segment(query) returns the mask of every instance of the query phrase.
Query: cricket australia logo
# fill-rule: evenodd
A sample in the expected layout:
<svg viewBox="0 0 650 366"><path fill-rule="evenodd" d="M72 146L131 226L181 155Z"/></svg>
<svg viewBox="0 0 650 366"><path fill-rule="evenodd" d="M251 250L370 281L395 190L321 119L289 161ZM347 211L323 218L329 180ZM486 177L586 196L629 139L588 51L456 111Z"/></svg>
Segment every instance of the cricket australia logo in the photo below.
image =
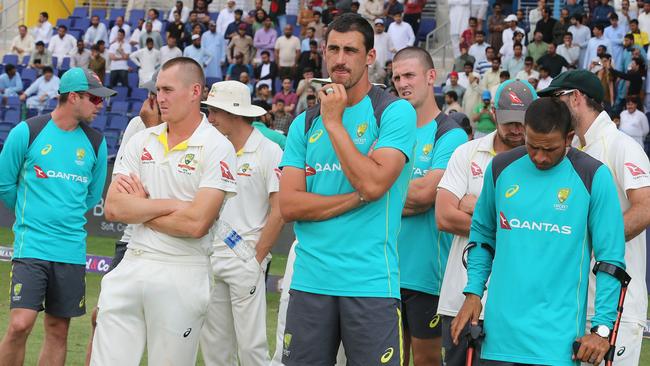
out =
<svg viewBox="0 0 650 366"><path fill-rule="evenodd" d="M357 125L356 134L356 138L354 139L354 143L358 145L362 145L366 143L367 139L364 136L367 131L368 127L368 122L363 122Z"/></svg>
<svg viewBox="0 0 650 366"><path fill-rule="evenodd" d="M195 171L198 163L197 159L195 159L195 154L189 153L182 157L180 162L178 163L177 168L178 172L183 174L190 175Z"/></svg>
<svg viewBox="0 0 650 366"><path fill-rule="evenodd" d="M568 205L564 203L566 202L569 197L571 190L568 188L560 188L557 193L557 197L558 203L554 204L554 208L560 211L564 211L569 208L568 207Z"/></svg>

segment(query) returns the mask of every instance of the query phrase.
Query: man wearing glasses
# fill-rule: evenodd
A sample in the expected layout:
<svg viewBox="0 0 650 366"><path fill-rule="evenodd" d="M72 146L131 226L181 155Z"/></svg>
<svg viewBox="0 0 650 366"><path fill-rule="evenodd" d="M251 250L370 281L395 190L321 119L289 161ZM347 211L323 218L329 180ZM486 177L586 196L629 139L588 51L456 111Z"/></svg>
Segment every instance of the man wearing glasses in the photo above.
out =
<svg viewBox="0 0 650 366"><path fill-rule="evenodd" d="M650 163L642 147L626 134L618 130L602 106L604 92L600 82L594 74L585 70L577 70L563 73L553 80L549 87L541 91L539 95L552 95L567 103L577 130L573 145L605 164L613 175L621 208L624 214L625 250L625 259L628 272L632 278L629 285L619 330L614 361L615 365L638 365L640 354L647 307L646 272L646 237L645 228L650 226ZM590 280L587 319L589 321L594 317L594 303L595 279L592 273ZM597 331L594 326L592 332Z"/></svg>
<svg viewBox="0 0 650 366"><path fill-rule="evenodd" d="M53 365L64 365L70 318L85 315L85 285L86 237L84 214L100 200L103 191L107 167L107 152L106 143L102 135L88 126L102 108L103 98L117 94L112 90L104 87L93 72L81 68L72 68L63 75L60 82L58 106L51 114L37 116L19 123L10 133L0 154L0 200L15 213L16 221L13 227L14 236L10 296L10 314L7 332L0 345L0 365L23 365L27 338L40 311L45 310L45 335L39 362L48 362Z"/></svg>

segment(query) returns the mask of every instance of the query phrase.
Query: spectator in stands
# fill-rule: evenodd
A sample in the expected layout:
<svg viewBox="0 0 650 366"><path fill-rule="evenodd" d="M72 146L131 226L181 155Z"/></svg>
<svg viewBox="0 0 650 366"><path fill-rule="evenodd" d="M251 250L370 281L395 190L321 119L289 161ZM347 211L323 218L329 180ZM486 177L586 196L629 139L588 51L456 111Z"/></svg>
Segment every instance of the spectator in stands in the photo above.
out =
<svg viewBox="0 0 650 366"><path fill-rule="evenodd" d="M470 80L469 82L470 77L473 72L474 68L473 64L468 62L464 66L463 72L459 73L457 73L458 75L458 84L467 90L470 86ZM449 84L451 84L451 76L449 79ZM480 76L477 72L476 74L480 79Z"/></svg>
<svg viewBox="0 0 650 366"><path fill-rule="evenodd" d="M301 52L309 51L311 41L314 41L318 43L319 40L315 38L315 29L312 27L307 27L305 35L302 39L301 44Z"/></svg>
<svg viewBox="0 0 650 366"><path fill-rule="evenodd" d="M610 52L615 60L619 60L622 58L623 48L623 41L626 31L619 23L619 19L617 14L613 13L610 17L610 25L604 31L604 36L609 42L611 46Z"/></svg>
<svg viewBox="0 0 650 366"><path fill-rule="evenodd" d="M138 21L137 25L133 30L131 35L129 39L129 43L135 51L139 48L140 41L140 37L143 30L144 24L144 19L140 18Z"/></svg>
<svg viewBox="0 0 650 366"><path fill-rule="evenodd" d="M542 14L543 10L546 6L546 0L537 0L537 7L530 10L528 18L530 29L528 35L531 40L534 36L535 29L538 21L542 20Z"/></svg>
<svg viewBox="0 0 650 366"><path fill-rule="evenodd" d="M198 21L198 15L196 11L191 11L187 22L185 22L184 29L184 43L182 47L183 48L191 44L191 36L196 26L200 27L200 34L202 34L206 29L204 25ZM217 32L222 38L224 33L219 31L219 27L217 22ZM225 42L223 47L223 51L225 51Z"/></svg>
<svg viewBox="0 0 650 366"><path fill-rule="evenodd" d="M453 57L458 57L460 53L460 43L462 43L462 34L469 22L470 14L470 5L468 1L462 0L448 0L449 24L448 26L449 30L449 35L451 39L451 45ZM408 25L415 35L414 29L407 23L403 23ZM392 22L389 26L389 33L392 26ZM404 47L398 47L398 50L402 48Z"/></svg>
<svg viewBox="0 0 650 366"><path fill-rule="evenodd" d="M539 78L536 85L536 89L537 91L542 90L548 87L553 79L550 75L549 70L545 67L540 65L539 70Z"/></svg>
<svg viewBox="0 0 650 366"><path fill-rule="evenodd" d="M571 25L568 11L566 8L562 8L560 12L560 18L555 24L553 28L553 44L559 45L563 43L564 36L568 31L568 30Z"/></svg>
<svg viewBox="0 0 650 366"><path fill-rule="evenodd" d="M410 25L402 20L402 14L398 13L393 15L394 21L389 25L387 33L391 38L393 44L397 52L398 51L409 46L413 46L415 42L415 35Z"/></svg>
<svg viewBox="0 0 650 366"><path fill-rule="evenodd" d="M458 84L459 78L459 73L455 71L452 71L449 76L449 83L444 86L442 90L444 94L448 93L450 91L455 91L458 100L462 101L466 88Z"/></svg>
<svg viewBox="0 0 650 366"><path fill-rule="evenodd" d="M40 12L37 24L32 28L31 32L35 41L36 42L41 41L44 43L49 43L52 36L52 31L53 27L49 20L49 16L47 12Z"/></svg>
<svg viewBox="0 0 650 366"><path fill-rule="evenodd" d="M475 65L474 69L478 72L480 76L483 76L487 70L488 71L492 66L492 60L496 57L495 52L493 47L489 46L485 49L485 57L483 60L479 61L474 64Z"/></svg>
<svg viewBox="0 0 650 366"><path fill-rule="evenodd" d="M383 1L379 0L365 0L362 4L359 12L363 17L367 19L371 22L373 22L377 19L381 19L384 15L384 5Z"/></svg>
<svg viewBox="0 0 650 366"><path fill-rule="evenodd" d="M110 63L108 67L110 71L110 88L114 87L120 84L128 87L128 77L129 67L127 61L132 51L130 44L125 41L125 34L124 30L119 30L116 42L109 47L108 54L110 61Z"/></svg>
<svg viewBox="0 0 650 366"><path fill-rule="evenodd" d="M528 81L532 78L537 79L539 78L539 75L538 71L534 70L533 65L534 67L534 61L532 57L529 56L525 58L524 63L524 69L520 71L515 75L515 79L523 80Z"/></svg>
<svg viewBox="0 0 650 366"><path fill-rule="evenodd" d="M253 40L251 36L247 34L247 24L241 22L239 26L237 33L232 36L228 45L228 51L227 58L229 63L233 63L234 59L234 55L241 54L243 55L243 64L251 64L255 54L255 49L253 45Z"/></svg>
<svg viewBox="0 0 650 366"><path fill-rule="evenodd" d="M569 65L569 68L577 68L579 60L580 54L580 46L573 44L573 36L571 32L566 32L563 39L563 43L558 46L556 50L557 54L565 58L565 59Z"/></svg>
<svg viewBox="0 0 650 366"><path fill-rule="evenodd" d="M293 89L293 80L290 78L283 78L282 83L282 89L280 92L276 93L273 99L273 110L275 111L279 108L277 104L281 99L284 102L283 107L285 112L292 114L294 113L298 99L297 95Z"/></svg>
<svg viewBox="0 0 650 366"><path fill-rule="evenodd" d="M288 24L284 27L284 36L277 38L274 49L275 51L275 59L279 67L279 77L283 79L288 77L288 78L293 79L300 56L300 41L297 37L293 35L293 29L292 25Z"/></svg>
<svg viewBox="0 0 650 366"><path fill-rule="evenodd" d="M460 40L460 47L464 46L468 49L475 41L475 37L477 30L477 19L473 17L469 17L469 27L462 32Z"/></svg>
<svg viewBox="0 0 650 366"><path fill-rule="evenodd" d="M569 31L573 36L573 44L580 46L580 58L578 64L580 66L582 66L586 52L587 47L589 41L591 37L591 33L590 29L582 24L582 15L578 14L579 15L572 15L570 19L572 25L569 27Z"/></svg>
<svg viewBox="0 0 650 366"><path fill-rule="evenodd" d="M181 23L185 23L189 17L190 9L189 7L184 6L183 1L176 1L175 6L169 11L167 19L168 22L171 23L175 21L174 14L174 12L178 12L180 16Z"/></svg>
<svg viewBox="0 0 650 366"><path fill-rule="evenodd" d="M18 98L22 101L26 101L27 108L32 108L41 110L45 108L50 99L58 98L59 78L53 74L53 69L49 66L43 68L43 75L37 79Z"/></svg>
<svg viewBox="0 0 650 366"><path fill-rule="evenodd" d="M478 62L486 60L485 49L491 45L484 42L485 38L485 34L482 30L478 30L475 34L475 42L469 47L468 54L472 56Z"/></svg>
<svg viewBox="0 0 650 366"><path fill-rule="evenodd" d="M383 68L387 60L392 60L393 56L397 51L393 44L390 36L385 32L384 20L380 18L374 19L374 46L376 54L376 59L379 64Z"/></svg>
<svg viewBox="0 0 650 366"><path fill-rule="evenodd" d="M239 77L238 81L239 81L244 84L249 88L249 93L252 95L254 92L254 86L251 81L250 76L248 72L242 72Z"/></svg>
<svg viewBox="0 0 650 366"><path fill-rule="evenodd" d="M462 107L458 102L459 98L456 92L452 90L444 93L444 103L442 111L448 115L453 112L462 112Z"/></svg>
<svg viewBox="0 0 650 366"><path fill-rule="evenodd" d="M645 1L643 4L643 8L639 13L637 20L638 18L639 27L642 31L647 33L650 34L650 1Z"/></svg>
<svg viewBox="0 0 650 366"><path fill-rule="evenodd" d="M104 41L99 40L96 44L98 48L100 54L104 59L106 63L106 68L110 70L111 58L110 60L109 52L104 42Z"/></svg>
<svg viewBox="0 0 650 366"><path fill-rule="evenodd" d="M592 16L592 26L601 24L604 28L610 26L611 15L616 15L615 9L609 5L609 0L600 0L600 4L593 9Z"/></svg>
<svg viewBox="0 0 650 366"><path fill-rule="evenodd" d="M404 10L403 5L403 4L396 0L388 0L385 4L384 6L385 16L389 16L395 18L393 17L397 14L402 14ZM461 23L466 25L466 22Z"/></svg>
<svg viewBox="0 0 650 366"><path fill-rule="evenodd" d="M322 12L322 22L326 25L330 23L334 18L334 17L338 12L338 11L335 6L334 0L326 0L326 7ZM385 2L382 1L383 17L384 15L385 18L386 14Z"/></svg>
<svg viewBox="0 0 650 366"><path fill-rule="evenodd" d="M589 40L585 54L585 58L582 65L582 68L587 69L589 65L589 61L597 56L597 50L599 46L605 46L607 50L611 49L610 42L604 36L604 29L602 24L596 24L593 29L593 37Z"/></svg>
<svg viewBox="0 0 650 366"><path fill-rule="evenodd" d="M257 86L256 93L253 99L253 102L262 102L266 104L265 109L270 110L272 101L272 95L270 87L266 83L258 82Z"/></svg>
<svg viewBox="0 0 650 366"><path fill-rule="evenodd" d="M225 41L222 35L219 35L216 31L216 23L210 20L207 32L203 33L201 40L202 47L206 50L212 50L213 55L210 61L204 71L206 77L223 79L221 64L222 57L221 52L223 48L222 46Z"/></svg>
<svg viewBox="0 0 650 366"><path fill-rule="evenodd" d="M522 49L524 54L528 53L527 52L527 47L523 46L524 40L524 36L525 36L523 32L516 31L513 35L513 40L508 43L504 43L499 52L499 56L504 64L509 59L513 56L514 52L514 44L518 44L522 45Z"/></svg>
<svg viewBox="0 0 650 366"><path fill-rule="evenodd" d="M67 27L64 25L60 25L58 28L57 36L52 37L48 46L48 48L52 54L53 57L56 57L60 60L69 55L76 47L76 38L67 33Z"/></svg>
<svg viewBox="0 0 650 366"><path fill-rule="evenodd" d="M226 30L225 35L226 39L230 40L238 34L239 30L243 25L245 32L245 34L249 35L252 40L253 34L251 25L247 23L242 20L243 12L240 8L234 11L235 16L234 21L229 24Z"/></svg>
<svg viewBox="0 0 650 366"><path fill-rule="evenodd" d="M158 19L159 17L159 11L155 9L152 8L148 10L148 17L147 22L151 22L153 31L160 33L164 30L162 28L163 26L162 22Z"/></svg>
<svg viewBox="0 0 650 366"><path fill-rule="evenodd" d="M155 49L153 39L149 38L146 41L146 47L138 50L129 55L130 60L138 67L138 75L140 82L139 88L144 83L150 80L155 72L161 65L161 57L160 50Z"/></svg>
<svg viewBox="0 0 650 366"><path fill-rule="evenodd" d="M326 26L321 19L321 12L315 10L314 15L314 21L312 21L309 25L309 27L311 27L315 29L315 34L314 34L316 39L322 40L324 36ZM366 1L370 1L372 0L368 0ZM373 1L377 1L379 0L375 0Z"/></svg>
<svg viewBox="0 0 650 366"><path fill-rule="evenodd" d="M77 67L88 68L90 58L91 54L90 50L86 49L85 46L84 41L78 39L76 51L70 54L70 67Z"/></svg>
<svg viewBox="0 0 650 366"><path fill-rule="evenodd" d="M285 135L287 135L289 127L292 123L294 116L290 113L286 112L285 102L282 100L278 100L276 104L274 102L272 111L273 117L273 129L281 132Z"/></svg>
<svg viewBox="0 0 650 366"><path fill-rule="evenodd" d="M635 44L641 47L646 51L648 50L648 46L650 43L649 35L645 32L640 29L638 20L634 19L630 21L630 33L633 37L634 43Z"/></svg>
<svg viewBox="0 0 650 366"><path fill-rule="evenodd" d="M150 20L145 23L145 30L141 32L139 42L139 48L143 48L146 47L146 39L151 38L154 42L154 48L158 50L162 47L162 38L160 32L153 30L153 24Z"/></svg>
<svg viewBox="0 0 650 366"><path fill-rule="evenodd" d="M264 9L259 9L255 11L254 20L252 26L252 30L254 35L256 34L258 30L262 29L264 26L264 21L268 15ZM272 28L273 26L272 22L271 20Z"/></svg>
<svg viewBox="0 0 650 366"><path fill-rule="evenodd" d="M235 21L235 0L229 0L226 7L219 12L216 22L217 29L217 33L226 36L226 31L230 24Z"/></svg>
<svg viewBox="0 0 650 366"><path fill-rule="evenodd" d="M298 66L297 75L302 75L307 68L313 70L316 77L321 77L321 72L323 65L323 60L322 56L319 51L316 41L311 41L309 51L302 52L299 58Z"/></svg>
<svg viewBox="0 0 650 366"><path fill-rule="evenodd" d="M271 61L270 52L268 51L261 51L261 63L257 65L254 71L254 76L257 81L258 79L258 86L262 84L266 85L270 88L274 88L274 81L278 74L278 68L275 62Z"/></svg>
<svg viewBox="0 0 650 366"><path fill-rule="evenodd" d="M206 27L210 20L210 14L208 6L208 2L205 0L196 0L195 2L194 9L192 10L196 11L198 21Z"/></svg>
<svg viewBox="0 0 650 366"><path fill-rule="evenodd" d="M502 13L502 5L498 2L493 3L493 14L488 17L488 24L489 36L488 43L497 50L500 49L503 43L502 38L502 34L505 28L505 18Z"/></svg>
<svg viewBox="0 0 650 366"><path fill-rule="evenodd" d="M522 9L518 9L515 13L515 14L517 18L517 23L520 28L524 30L524 37L525 43L523 44L527 44L529 39L529 35L531 31L531 27L527 19L526 19L524 11Z"/></svg>
<svg viewBox="0 0 650 366"><path fill-rule="evenodd" d="M91 47L91 56L89 62L88 68L95 73L99 77L102 84L104 84L105 80L106 66L106 60L102 56L99 50L99 45L95 45Z"/></svg>
<svg viewBox="0 0 650 366"><path fill-rule="evenodd" d="M555 24L557 20L551 17L550 11L550 7L546 7L542 8L542 19L537 22L535 28L535 32L541 31L543 38L544 43L553 43L553 29Z"/></svg>
<svg viewBox="0 0 650 366"><path fill-rule="evenodd" d="M504 63L504 69L508 71L513 78L521 71L523 70L525 65L525 61L523 53L523 47L521 43L515 43L513 46L513 55L507 59Z"/></svg>
<svg viewBox="0 0 650 366"><path fill-rule="evenodd" d="M579 4L577 0L567 0L566 3L565 7L568 9L569 13L569 17L577 16L582 14L584 12L584 8L581 0Z"/></svg>
<svg viewBox="0 0 650 366"><path fill-rule="evenodd" d="M423 12L426 2L426 0L405 0L404 3L404 19L403 19L406 23L410 24L415 34L417 34L419 30L422 12Z"/></svg>
<svg viewBox="0 0 650 366"><path fill-rule="evenodd" d="M124 17L120 16L118 16L115 21L114 25L111 29L109 36L109 45L113 43L114 43L117 38L117 33L119 29L123 29L125 32L125 39L129 39L131 35L131 29L130 25L125 23L124 21Z"/></svg>
<svg viewBox="0 0 650 366"><path fill-rule="evenodd" d="M527 56L532 57L537 64L538 59L543 55L544 55L548 48L548 44L543 41L543 34L539 31L535 31L534 38L533 42L529 43L527 50Z"/></svg>
<svg viewBox="0 0 650 366"><path fill-rule="evenodd" d="M475 106L479 104L481 100L481 89L479 85L480 81L480 75L475 72L470 72L465 78L467 86L463 95L462 101L463 113L468 115L472 115L474 110ZM460 77L459 79L459 85L460 83Z"/></svg>
<svg viewBox="0 0 650 366"><path fill-rule="evenodd" d="M177 42L176 38L168 37L167 41L167 45L161 47L160 52L160 63L161 65L172 58L181 57L183 53L181 49L177 46Z"/></svg>
<svg viewBox="0 0 650 366"><path fill-rule="evenodd" d="M496 129L495 123L496 119L495 115L492 109L491 100L491 95L489 90L483 90L481 97L481 103L475 106L472 115L472 120L475 124L474 137L479 138L484 136L490 133Z"/></svg>
<svg viewBox="0 0 650 366"><path fill-rule="evenodd" d="M317 98L317 94L316 90L314 86L308 86L302 97L300 97L296 109L296 116L312 106L310 105L310 101L313 97L314 105Z"/></svg>
<svg viewBox="0 0 650 366"><path fill-rule="evenodd" d="M274 56L274 48L277 38L277 31L272 27L273 23L270 17L266 16L263 21L263 27L257 30L255 34L253 44L257 51L255 59L255 63L258 63L261 58L261 53L266 50L270 55Z"/></svg>
<svg viewBox="0 0 650 366"><path fill-rule="evenodd" d="M606 54L601 57L594 58L590 66L589 70L597 76L602 86L604 93L602 103L606 111L611 115L615 113L614 106L615 97L614 90L614 77L607 67L603 67L611 62L611 55Z"/></svg>
<svg viewBox="0 0 650 366"><path fill-rule="evenodd" d="M310 68L303 69L302 78L298 83L298 87L296 89L296 94L298 97L298 101L296 109L296 116L304 110L299 108L299 105L306 106L306 96L309 90L313 89L316 94L318 90L320 90L321 86L317 84L313 84L312 81L315 76L314 70Z"/></svg>
<svg viewBox="0 0 650 366"><path fill-rule="evenodd" d="M300 36L303 37L305 36L308 25L314 20L314 16L313 1L311 0L303 0L304 7L301 8L298 14L297 23L301 26Z"/></svg>
<svg viewBox="0 0 650 366"><path fill-rule="evenodd" d="M6 98L12 96L16 96L23 91L23 84L20 76L17 72L15 65L11 64L7 64L5 67L5 71L0 77L0 93L3 97L3 103L6 103Z"/></svg>
<svg viewBox="0 0 650 366"><path fill-rule="evenodd" d="M182 44L182 41L186 36L184 32L185 30L185 24L181 20L180 12L176 12L172 14L174 19L167 24L165 32L167 38L172 37L176 39L176 44Z"/></svg>
<svg viewBox="0 0 650 366"><path fill-rule="evenodd" d="M550 42L548 45L547 53L541 57L538 61L538 65L543 66L549 70L550 75L554 78L570 66L566 59L556 53L556 45Z"/></svg>
<svg viewBox="0 0 650 366"><path fill-rule="evenodd" d="M84 34L83 40L87 48L96 44L99 40L103 40L107 43L109 39L108 36L108 31L105 26L100 20L99 16L95 15L91 17L91 24Z"/></svg>
<svg viewBox="0 0 650 366"><path fill-rule="evenodd" d="M515 14L511 14L506 17L504 21L508 26L503 31L501 35L501 45L504 46L510 43L510 49L513 42L513 38L516 32L524 33L523 29L517 26L517 18Z"/></svg>
<svg viewBox="0 0 650 366"><path fill-rule="evenodd" d="M642 88L643 88L643 77L646 75L645 70L645 63L641 58L635 57L629 65L629 69L625 71L621 71L614 69L610 60L603 60L603 67L609 70L614 77L629 81L627 97L634 97L640 100Z"/></svg>
<svg viewBox="0 0 650 366"><path fill-rule="evenodd" d="M245 64L243 60L244 60L244 55L240 53L235 55L234 62L229 65L227 69L226 76L226 80L239 80L240 74L246 71L250 75L254 74L251 64Z"/></svg>
<svg viewBox="0 0 650 366"><path fill-rule="evenodd" d="M201 44L201 36L198 34L193 34L191 38L192 44L186 47L183 52L183 56L192 58L197 62L204 68L210 63L213 57L211 52L204 49Z"/></svg>
<svg viewBox="0 0 650 366"><path fill-rule="evenodd" d="M499 85L500 83L501 63L499 57L494 57L491 61L492 64L490 70L485 72L482 77L481 83L481 87L485 90L485 89L489 90Z"/></svg>
<svg viewBox="0 0 650 366"><path fill-rule="evenodd" d="M476 61L474 57L468 54L468 50L465 45L461 43L460 48L460 56L457 57L454 62L453 71L460 72L464 71L464 66L468 63L475 64Z"/></svg>
<svg viewBox="0 0 650 366"><path fill-rule="evenodd" d="M24 56L31 54L34 48L35 41L33 37L28 33L28 28L24 25L19 25L18 30L19 34L14 37L10 46L10 53L16 54L19 58L19 62L22 62Z"/></svg>
<svg viewBox="0 0 650 366"><path fill-rule="evenodd" d="M619 18L619 25L628 32L630 31L629 22L633 19L637 19L638 14L637 10L630 10L630 4L629 0L622 0L620 3L620 11L616 12ZM635 1L636 6L636 0Z"/></svg>
<svg viewBox="0 0 650 366"><path fill-rule="evenodd" d="M646 55L646 51L640 46L635 43L633 34L628 34L624 37L623 44L624 48L621 60L616 60L616 68L620 70L627 70L632 60L635 56L634 55L635 52L639 52L639 56L643 59L647 59Z"/></svg>
<svg viewBox="0 0 650 366"><path fill-rule="evenodd" d="M642 111L638 109L640 104L639 99L634 97L628 97L626 103L626 109L620 113L620 124L619 129L623 132L631 137L643 147L645 139L649 132L648 120L646 116Z"/></svg>

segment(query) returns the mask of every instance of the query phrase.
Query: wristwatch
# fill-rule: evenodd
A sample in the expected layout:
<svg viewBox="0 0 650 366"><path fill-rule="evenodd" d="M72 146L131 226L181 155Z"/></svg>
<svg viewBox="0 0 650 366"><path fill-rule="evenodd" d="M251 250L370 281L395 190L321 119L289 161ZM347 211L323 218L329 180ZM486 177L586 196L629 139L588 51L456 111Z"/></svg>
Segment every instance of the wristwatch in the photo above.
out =
<svg viewBox="0 0 650 366"><path fill-rule="evenodd" d="M591 333L599 336L603 338L608 338L611 332L610 328L604 325L599 325L592 328L591 329Z"/></svg>

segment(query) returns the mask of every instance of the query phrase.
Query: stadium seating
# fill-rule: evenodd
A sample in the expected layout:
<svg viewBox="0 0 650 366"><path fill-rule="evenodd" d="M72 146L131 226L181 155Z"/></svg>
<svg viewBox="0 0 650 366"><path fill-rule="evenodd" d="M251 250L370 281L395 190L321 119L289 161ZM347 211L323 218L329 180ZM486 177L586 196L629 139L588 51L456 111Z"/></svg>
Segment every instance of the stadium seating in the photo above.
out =
<svg viewBox="0 0 650 366"><path fill-rule="evenodd" d="M107 15L107 13L106 9L96 8L97 9L93 9L91 13L91 17L94 16L98 16L100 20L106 19Z"/></svg>
<svg viewBox="0 0 650 366"><path fill-rule="evenodd" d="M3 61L1 62L5 65L8 64L17 65L18 63L18 56L16 55L11 54L7 54L3 56Z"/></svg>
<svg viewBox="0 0 650 366"><path fill-rule="evenodd" d="M10 109L6 111L4 115L3 120L5 123L10 123L14 125L18 123L22 119L21 117L21 113L19 109Z"/></svg>
<svg viewBox="0 0 650 366"><path fill-rule="evenodd" d="M88 8L86 7L76 7L73 11L72 18L87 18L89 14L88 13Z"/></svg>
<svg viewBox="0 0 650 366"><path fill-rule="evenodd" d="M431 18L422 18L420 24L420 25L416 39L419 42L425 42L427 34L434 30L436 26L436 22L435 19Z"/></svg>
<svg viewBox="0 0 650 366"><path fill-rule="evenodd" d="M127 125L128 125L129 119L126 115L112 115L109 121L108 127L110 130L123 131L125 130Z"/></svg>
<svg viewBox="0 0 650 366"><path fill-rule="evenodd" d="M91 127L92 127L100 131L102 131L106 128L108 123L108 119L106 115L100 114L91 122Z"/></svg>
<svg viewBox="0 0 650 366"><path fill-rule="evenodd" d="M126 13L126 9L124 8L114 8L110 10L109 17L108 19L113 22L120 16L124 17Z"/></svg>
<svg viewBox="0 0 650 366"><path fill-rule="evenodd" d="M129 109L129 103L125 101L113 101L111 104L111 114L121 115L125 115L128 113Z"/></svg>
<svg viewBox="0 0 650 366"><path fill-rule="evenodd" d="M75 18L72 24L72 28L76 29L80 29L84 31L87 30L90 25L90 19L88 18Z"/></svg>
<svg viewBox="0 0 650 366"><path fill-rule="evenodd" d="M129 22L134 25L137 24L138 19L144 19L145 17L145 10L143 9L132 9L130 12Z"/></svg>
<svg viewBox="0 0 650 366"><path fill-rule="evenodd" d="M19 108L21 104L20 99L16 96L9 96L11 97L7 97L7 101L6 104L8 108L12 108L15 109Z"/></svg>

